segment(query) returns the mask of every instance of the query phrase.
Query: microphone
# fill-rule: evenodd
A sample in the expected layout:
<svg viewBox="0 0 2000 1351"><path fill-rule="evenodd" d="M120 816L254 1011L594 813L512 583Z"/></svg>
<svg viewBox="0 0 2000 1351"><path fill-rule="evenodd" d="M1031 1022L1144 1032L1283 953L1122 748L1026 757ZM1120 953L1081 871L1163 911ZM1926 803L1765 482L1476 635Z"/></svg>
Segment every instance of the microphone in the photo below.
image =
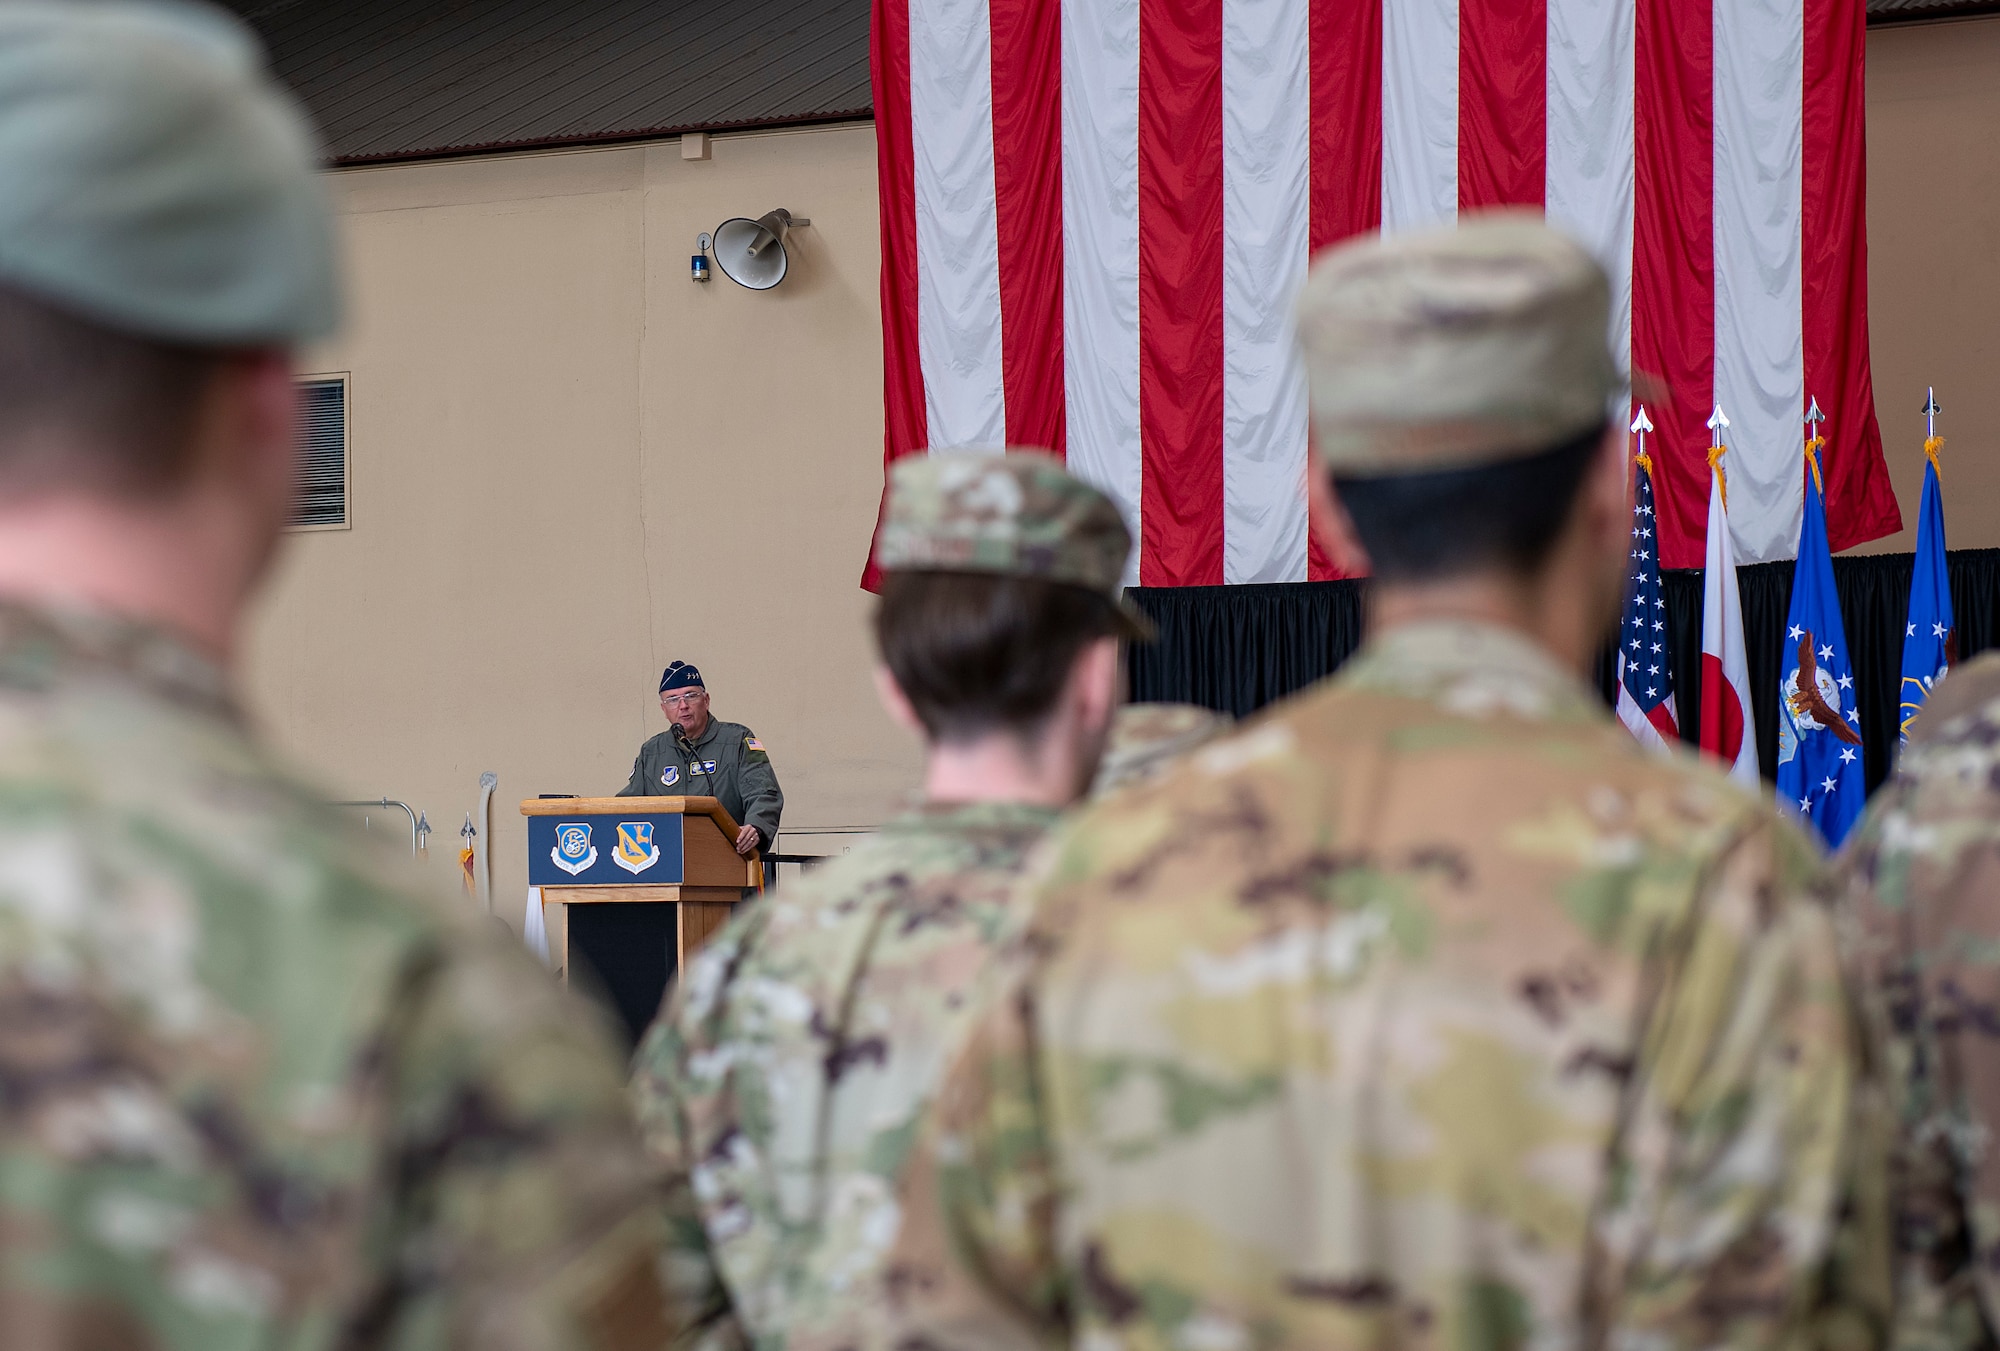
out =
<svg viewBox="0 0 2000 1351"><path fill-rule="evenodd" d="M682 724L675 722L670 726L677 747L689 763L689 779L698 773L704 773L694 745Z"/></svg>

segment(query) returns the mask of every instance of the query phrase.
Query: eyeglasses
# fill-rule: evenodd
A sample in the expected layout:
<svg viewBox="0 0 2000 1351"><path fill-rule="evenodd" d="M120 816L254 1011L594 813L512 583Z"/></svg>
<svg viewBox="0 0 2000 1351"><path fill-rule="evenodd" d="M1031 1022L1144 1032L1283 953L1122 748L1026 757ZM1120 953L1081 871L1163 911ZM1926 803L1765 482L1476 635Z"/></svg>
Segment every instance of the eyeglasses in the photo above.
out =
<svg viewBox="0 0 2000 1351"><path fill-rule="evenodd" d="M705 691L697 690L683 693L661 695L662 701L679 706L684 706L690 704L699 697L705 697Z"/></svg>

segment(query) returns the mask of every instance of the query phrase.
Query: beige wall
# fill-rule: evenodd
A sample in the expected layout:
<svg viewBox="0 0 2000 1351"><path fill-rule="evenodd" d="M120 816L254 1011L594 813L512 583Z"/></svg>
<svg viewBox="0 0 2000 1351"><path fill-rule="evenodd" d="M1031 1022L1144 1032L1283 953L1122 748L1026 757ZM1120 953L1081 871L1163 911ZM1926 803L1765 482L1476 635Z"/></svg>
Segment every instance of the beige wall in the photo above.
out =
<svg viewBox="0 0 2000 1351"><path fill-rule="evenodd" d="M1993 373L2000 358L2000 17L1871 29L1867 46L1871 346L1877 408L1893 482L1907 529L1856 552L1912 549L1923 467L1921 417L1926 387L1934 385L1944 408L1946 535L1954 548L2000 546L2000 449L1988 436L1995 419Z"/></svg>
<svg viewBox="0 0 2000 1351"><path fill-rule="evenodd" d="M621 784L637 743L663 725L651 690L659 667L678 656L705 668L721 716L751 723L771 748L788 794L787 825L822 828L877 823L914 781L915 747L878 712L868 684L864 596L856 586L877 504L882 427L873 130L851 127L716 137L708 161L683 161L677 143L352 170L334 174L355 301L344 337L310 364L352 374L352 529L299 535L261 616L252 659L252 700L280 739L347 795L404 797L426 809L439 832L432 867L446 871L481 769L500 773L495 892L516 921L525 839L513 803L537 791L605 792ZM1868 35L1870 280L1876 389L1895 488L1913 524L1922 467L1917 411L1928 383L1947 407L1948 533L1954 546L2000 546L2000 455L1986 444L1988 374L2000 352L2000 18L1874 30ZM753 295L720 278L698 288L686 276L695 235L731 214L757 214L779 204L813 219L795 238L795 272L777 291ZM1868 548L1910 548L1908 532Z"/></svg>
<svg viewBox="0 0 2000 1351"><path fill-rule="evenodd" d="M345 240L353 309L340 341L309 358L310 370L351 372L351 529L297 534L254 630L250 701L280 741L344 796L404 798L426 810L437 831L430 867L448 874L482 769L498 772L493 861L498 906L518 924L525 880L520 798L542 792L610 792L623 784L638 743L664 726L653 690L662 665L680 657L704 668L718 716L751 724L771 751L787 794L786 824L822 827L877 823L914 781L915 746L878 711L870 684L860 575L877 507L882 442L874 140L868 126L713 138L710 160L683 161L678 143L344 171L331 176ZM781 205L813 222L792 235L792 275L771 293L688 280L697 232Z"/></svg>

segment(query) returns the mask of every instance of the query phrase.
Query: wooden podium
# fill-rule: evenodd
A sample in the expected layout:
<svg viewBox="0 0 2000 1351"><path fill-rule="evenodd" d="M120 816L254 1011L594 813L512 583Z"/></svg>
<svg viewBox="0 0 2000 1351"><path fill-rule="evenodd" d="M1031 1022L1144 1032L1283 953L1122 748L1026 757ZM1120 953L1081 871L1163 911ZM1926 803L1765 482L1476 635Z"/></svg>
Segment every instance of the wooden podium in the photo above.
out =
<svg viewBox="0 0 2000 1351"><path fill-rule="evenodd" d="M762 862L737 855L733 842L740 827L713 797L530 798L520 804L528 826L529 884L540 888L551 958L564 981L569 976L567 907L574 905L631 902L667 902L675 904L675 970L682 969L686 958L725 923L745 887L762 887Z"/></svg>

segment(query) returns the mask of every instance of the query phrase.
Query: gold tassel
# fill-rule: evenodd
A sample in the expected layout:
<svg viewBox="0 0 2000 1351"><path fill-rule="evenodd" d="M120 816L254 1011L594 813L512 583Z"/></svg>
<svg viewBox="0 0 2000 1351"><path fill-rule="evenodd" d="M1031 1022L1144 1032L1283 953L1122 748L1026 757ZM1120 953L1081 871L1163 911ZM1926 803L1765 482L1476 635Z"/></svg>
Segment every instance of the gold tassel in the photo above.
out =
<svg viewBox="0 0 2000 1351"><path fill-rule="evenodd" d="M1727 510L1727 483L1726 474L1721 465L1721 459L1726 453L1726 447L1719 445L1711 445L1708 449L1708 463L1719 482L1723 507Z"/></svg>
<svg viewBox="0 0 2000 1351"><path fill-rule="evenodd" d="M1945 444L1944 437L1932 436L1926 439L1923 447L1932 467L1936 471L1941 482L1942 472L1938 454Z"/></svg>
<svg viewBox="0 0 2000 1351"><path fill-rule="evenodd" d="M1814 435L1805 444L1805 455L1812 472L1815 488L1824 495L1824 489L1818 453L1825 443L1822 437Z"/></svg>

